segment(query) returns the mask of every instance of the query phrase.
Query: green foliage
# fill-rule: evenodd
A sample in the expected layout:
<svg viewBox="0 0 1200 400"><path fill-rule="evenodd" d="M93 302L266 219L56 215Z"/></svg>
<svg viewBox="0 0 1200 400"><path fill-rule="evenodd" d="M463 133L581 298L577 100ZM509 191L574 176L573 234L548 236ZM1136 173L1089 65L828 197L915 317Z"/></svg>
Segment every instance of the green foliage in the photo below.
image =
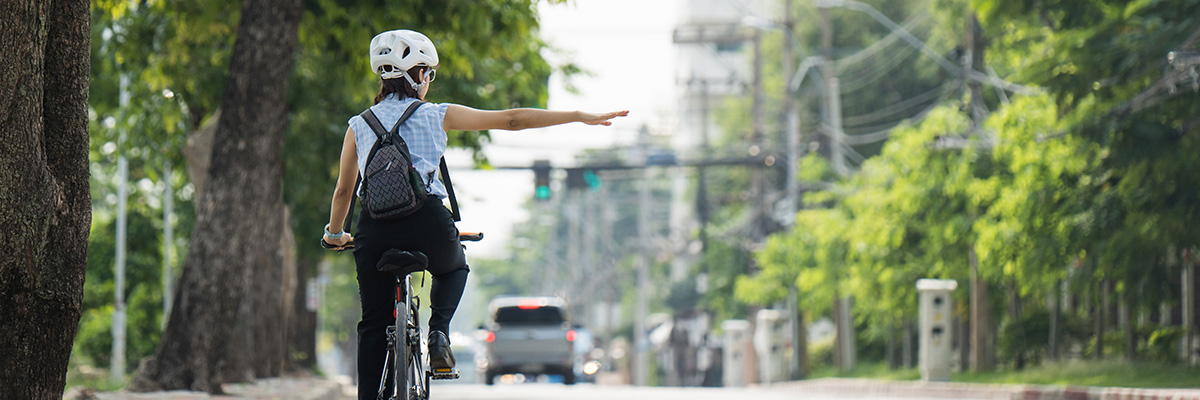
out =
<svg viewBox="0 0 1200 400"><path fill-rule="evenodd" d="M1022 384L1068 386L1120 387L1141 388L1192 388L1200 386L1200 377L1195 373L1195 369L1180 365L1165 364L1157 362L1135 362L1104 360L1102 361L1083 361L1053 362L1020 371L1004 370L982 373L960 373L952 375L952 380L959 382L990 383L997 384Z"/></svg>
<svg viewBox="0 0 1200 400"><path fill-rule="evenodd" d="M812 316L827 313L836 293L856 297L855 316L868 341L889 333L885 327L916 318L915 280L923 278L955 279L961 284L955 294L958 304L966 304L972 255L987 286L1014 288L1028 310L1013 319L1000 318L999 352L1002 359L1042 358L1049 341L1049 313L1037 305L1065 281L1082 302L1099 302L1097 282L1110 282L1127 305L1141 311L1179 297L1171 278L1178 275L1179 252L1200 242L1195 226L1200 222L1200 183L1199 134L1195 90L1167 84L1174 71L1166 62L1167 52L1196 49L1198 1L1165 2L939 0L929 15L912 17L910 6L889 2L873 5L937 49L958 46L967 9L978 13L986 42L985 63L1004 79L1037 89L1030 93L999 96L994 88L983 90L987 119L973 121L964 102L968 87L902 45L892 49L885 38L877 44L897 63L860 67L857 54L834 63L842 83L843 114L851 121L871 120L872 112L913 98L940 83L960 89L926 104L940 105L890 129L888 140L875 152L856 146L867 158L850 178L838 179L811 155L802 160L801 180L821 190L805 192L805 205L789 230L772 235L754 256L761 268L754 275L737 278L737 299L758 305L778 302L792 285L800 289L801 307ZM856 44L880 41L872 20L863 28L847 28L857 12L833 10L836 56L853 53ZM1058 322L1063 348L1089 343L1091 322L1065 311ZM744 132L748 111L744 99L723 124L729 134ZM1168 340L1151 339L1153 334L1139 333L1137 339L1147 353L1169 355ZM1114 331L1101 344L1109 355L1125 352L1124 333ZM885 75L896 78L881 86L861 80L895 67ZM869 97L854 93L860 84L876 90ZM800 29L801 42L811 44L815 33ZM909 87L889 87L893 82L913 82ZM987 303L999 310L998 296Z"/></svg>
<svg viewBox="0 0 1200 400"><path fill-rule="evenodd" d="M1151 360L1162 362L1177 362L1179 359L1179 345L1186 331L1182 326L1169 326L1157 329L1151 332L1148 336L1147 345L1148 355Z"/></svg>
<svg viewBox="0 0 1200 400"><path fill-rule="evenodd" d="M378 79L369 69L366 47L374 34L390 29L412 29L424 32L436 42L441 60L439 78L428 96L431 101L460 103L483 109L546 105L547 82L553 67L568 76L581 71L573 65L551 67L541 56L548 46L538 38L536 3L530 0L357 2L306 0L299 35L300 45L292 71L278 71L291 77L288 101L290 121L262 121L290 126L284 150L285 199L291 208L300 255L308 266L328 254L308 241L328 217L328 207L347 119L369 106L378 89ZM221 106L229 60L240 16L241 2L206 1L170 2L159 0L120 1L104 0L92 2L92 82L89 95L93 194L95 214L85 295L85 316L111 306L114 297L112 267L115 158L121 154L129 160L130 180L147 191L168 182L174 187L178 266L193 220L192 193L182 152L187 136L209 120ZM130 200L129 265L126 279L130 329L129 361L135 363L157 344L161 296L161 197L134 192ZM98 314L78 341L93 360L107 359L108 346L104 344L103 314ZM476 150L477 163L487 165L478 151L488 139L487 132L457 132L450 135L450 146ZM175 167L172 176L162 175L168 162Z"/></svg>

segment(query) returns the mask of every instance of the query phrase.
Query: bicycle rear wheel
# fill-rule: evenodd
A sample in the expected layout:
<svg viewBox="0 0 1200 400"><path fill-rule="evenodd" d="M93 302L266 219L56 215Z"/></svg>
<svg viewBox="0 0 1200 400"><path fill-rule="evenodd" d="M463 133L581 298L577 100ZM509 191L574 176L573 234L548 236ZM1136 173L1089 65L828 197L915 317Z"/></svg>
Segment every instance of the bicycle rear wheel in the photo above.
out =
<svg viewBox="0 0 1200 400"><path fill-rule="evenodd" d="M396 333L395 348L393 352L394 357L393 364L393 382L396 395L393 397L398 400L413 400L410 396L410 383L408 379L409 373L408 374L410 354L408 333L406 328L408 319L408 310L405 304L398 302L396 308L396 324L397 328Z"/></svg>

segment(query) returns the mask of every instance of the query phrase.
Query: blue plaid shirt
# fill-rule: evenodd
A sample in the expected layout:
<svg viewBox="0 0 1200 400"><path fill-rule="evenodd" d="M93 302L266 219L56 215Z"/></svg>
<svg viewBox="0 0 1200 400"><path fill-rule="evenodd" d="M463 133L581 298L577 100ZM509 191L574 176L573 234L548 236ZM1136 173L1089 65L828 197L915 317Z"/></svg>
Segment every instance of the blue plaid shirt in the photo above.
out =
<svg viewBox="0 0 1200 400"><path fill-rule="evenodd" d="M444 153L447 145L447 136L443 128L443 122L447 108L447 104L427 103L419 107L399 129L399 133L408 145L414 166L421 175L426 186L427 192L443 199L447 197L446 189L442 182L436 178L440 160ZM354 131L357 150L358 167L361 175L365 168L368 155L377 140L373 131L361 116L356 115L348 121L350 128ZM408 107L416 99L408 98L400 100L397 95L393 94L371 108L385 129L390 129Z"/></svg>

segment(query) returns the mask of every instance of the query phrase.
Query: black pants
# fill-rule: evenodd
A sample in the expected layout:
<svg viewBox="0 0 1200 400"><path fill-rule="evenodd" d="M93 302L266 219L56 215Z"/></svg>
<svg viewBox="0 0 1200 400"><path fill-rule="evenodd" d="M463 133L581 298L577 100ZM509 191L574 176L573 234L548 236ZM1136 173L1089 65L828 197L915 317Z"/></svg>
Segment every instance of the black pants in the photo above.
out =
<svg viewBox="0 0 1200 400"><path fill-rule="evenodd" d="M430 291L430 308L429 329L449 333L449 324L463 293L469 269L450 213L435 196L430 196L422 207L416 213L396 220L383 221L371 219L366 212L361 213L355 236L356 248L354 252L362 310L362 318L358 325L359 342L358 353L359 399L374 399L376 386L380 379L386 352L386 327L394 321L393 311L395 303L395 275L379 272L375 267L384 252L394 248L409 251L421 251L429 257L428 271L433 275Z"/></svg>

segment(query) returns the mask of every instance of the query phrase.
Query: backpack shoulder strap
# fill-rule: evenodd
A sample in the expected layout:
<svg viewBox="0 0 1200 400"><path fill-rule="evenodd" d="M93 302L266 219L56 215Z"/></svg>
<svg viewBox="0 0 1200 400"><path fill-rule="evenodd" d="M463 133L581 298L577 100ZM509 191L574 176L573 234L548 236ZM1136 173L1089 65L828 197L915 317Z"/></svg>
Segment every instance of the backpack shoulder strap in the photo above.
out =
<svg viewBox="0 0 1200 400"><path fill-rule="evenodd" d="M456 198L450 178L448 168L443 156L440 161L440 165L441 177L447 190L448 197L450 201L453 221L457 222L461 220L458 204Z"/></svg>
<svg viewBox="0 0 1200 400"><path fill-rule="evenodd" d="M422 104L425 104L425 102L420 100L416 100L408 106L404 112L389 132L394 134L398 132L399 126L403 124Z"/></svg>
<svg viewBox="0 0 1200 400"><path fill-rule="evenodd" d="M426 102L418 100L411 104L397 121L391 130L385 130L377 117L369 107L360 115L376 135L378 139L382 139L385 134L390 133L397 133L399 126L403 124L420 106Z"/></svg>
<svg viewBox="0 0 1200 400"><path fill-rule="evenodd" d="M377 117L369 107L362 113L360 115L376 135L378 139L382 140L384 134L387 133L380 122Z"/></svg>

